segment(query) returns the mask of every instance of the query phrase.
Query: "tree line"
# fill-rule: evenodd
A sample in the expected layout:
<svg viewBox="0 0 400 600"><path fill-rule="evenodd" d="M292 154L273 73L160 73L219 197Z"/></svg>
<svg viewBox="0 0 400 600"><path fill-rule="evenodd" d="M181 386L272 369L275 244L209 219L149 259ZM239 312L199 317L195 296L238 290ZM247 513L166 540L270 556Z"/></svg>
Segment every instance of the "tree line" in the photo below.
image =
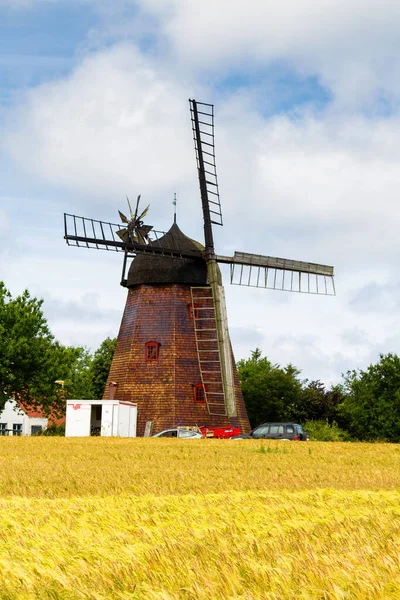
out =
<svg viewBox="0 0 400 600"><path fill-rule="evenodd" d="M377 363L369 366L364 370L348 370L342 377L342 381L328 390L320 380L300 380L300 371L294 366L290 364L285 367L272 363L265 357L261 357L261 352L258 348L251 353L250 359L238 361L238 368L241 385L250 422L253 427L263 422L274 421L293 421L304 425L308 430L312 439L352 440L385 440L393 442L400 442L400 359L395 353L381 354Z"/></svg>
<svg viewBox="0 0 400 600"><path fill-rule="evenodd" d="M293 421L305 425L313 439L400 441L400 358L395 354L381 354L377 363L369 366L364 370L350 370L343 375L340 384L327 389L321 381L301 380L301 371L291 364L284 367L273 363L256 348L249 359L239 361L237 365L246 407L252 427L268 421ZM84 346L66 346L59 343L51 332L42 310L43 300L32 298L27 290L14 299L0 280L0 411L9 397L17 397L30 407L41 405L45 411L63 413L66 398L86 399L102 398L117 339L106 338L93 354Z"/></svg>
<svg viewBox="0 0 400 600"><path fill-rule="evenodd" d="M62 414L65 410L65 402L66 398L93 399L102 397L117 339L106 338L93 354L85 347L67 346L61 344L56 340L51 332L42 310L43 301L32 297L27 290L14 299L1 281L0 283L0 411L9 397L15 397L23 401L26 406L34 407L39 405L48 413Z"/></svg>

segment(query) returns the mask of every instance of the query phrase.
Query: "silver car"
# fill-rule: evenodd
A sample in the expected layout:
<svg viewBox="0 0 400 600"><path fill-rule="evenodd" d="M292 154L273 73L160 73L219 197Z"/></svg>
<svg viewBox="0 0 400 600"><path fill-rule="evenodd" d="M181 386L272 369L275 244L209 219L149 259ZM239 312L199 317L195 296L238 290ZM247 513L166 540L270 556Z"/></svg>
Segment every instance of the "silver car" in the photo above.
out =
<svg viewBox="0 0 400 600"><path fill-rule="evenodd" d="M152 436L154 438L162 437L165 438L171 438L194 439L200 439L204 437L201 433L193 430L174 428L176 429L170 429L162 431Z"/></svg>

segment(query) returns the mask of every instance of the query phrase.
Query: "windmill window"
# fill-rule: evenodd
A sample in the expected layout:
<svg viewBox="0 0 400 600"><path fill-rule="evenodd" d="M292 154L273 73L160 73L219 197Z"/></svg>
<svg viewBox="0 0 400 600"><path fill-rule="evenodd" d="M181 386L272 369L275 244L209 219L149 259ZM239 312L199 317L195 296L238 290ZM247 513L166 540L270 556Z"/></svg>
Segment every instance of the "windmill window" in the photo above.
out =
<svg viewBox="0 0 400 600"><path fill-rule="evenodd" d="M204 403L205 401L205 395L204 386L202 383L198 383L193 386L194 401Z"/></svg>
<svg viewBox="0 0 400 600"><path fill-rule="evenodd" d="M197 319L199 318L199 314L198 305L194 303L188 305L189 319Z"/></svg>
<svg viewBox="0 0 400 600"><path fill-rule="evenodd" d="M159 355L159 348L160 344L158 342L150 341L146 343L145 348L145 358L147 362L149 362L158 361Z"/></svg>

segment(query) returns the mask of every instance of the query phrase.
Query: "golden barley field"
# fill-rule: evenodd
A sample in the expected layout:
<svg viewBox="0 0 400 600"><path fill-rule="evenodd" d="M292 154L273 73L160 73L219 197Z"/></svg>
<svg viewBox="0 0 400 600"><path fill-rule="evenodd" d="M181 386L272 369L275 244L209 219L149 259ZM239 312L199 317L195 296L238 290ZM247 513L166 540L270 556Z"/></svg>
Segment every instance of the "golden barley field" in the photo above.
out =
<svg viewBox="0 0 400 600"><path fill-rule="evenodd" d="M400 446L392 444L305 443L215 440L26 438L0 438L0 599L128 599L136 600L214 599L273 600L298 599L400 599Z"/></svg>

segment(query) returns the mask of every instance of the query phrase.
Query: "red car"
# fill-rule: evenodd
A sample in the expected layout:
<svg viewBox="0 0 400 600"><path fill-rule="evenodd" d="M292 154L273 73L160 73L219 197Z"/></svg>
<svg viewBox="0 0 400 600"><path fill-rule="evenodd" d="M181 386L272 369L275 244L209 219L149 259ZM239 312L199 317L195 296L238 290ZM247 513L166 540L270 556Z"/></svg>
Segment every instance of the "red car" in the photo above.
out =
<svg viewBox="0 0 400 600"><path fill-rule="evenodd" d="M222 427L206 427L204 426L199 428L203 435L208 438L224 439L228 439L235 436L240 436L241 432L240 428L234 427L220 428Z"/></svg>

